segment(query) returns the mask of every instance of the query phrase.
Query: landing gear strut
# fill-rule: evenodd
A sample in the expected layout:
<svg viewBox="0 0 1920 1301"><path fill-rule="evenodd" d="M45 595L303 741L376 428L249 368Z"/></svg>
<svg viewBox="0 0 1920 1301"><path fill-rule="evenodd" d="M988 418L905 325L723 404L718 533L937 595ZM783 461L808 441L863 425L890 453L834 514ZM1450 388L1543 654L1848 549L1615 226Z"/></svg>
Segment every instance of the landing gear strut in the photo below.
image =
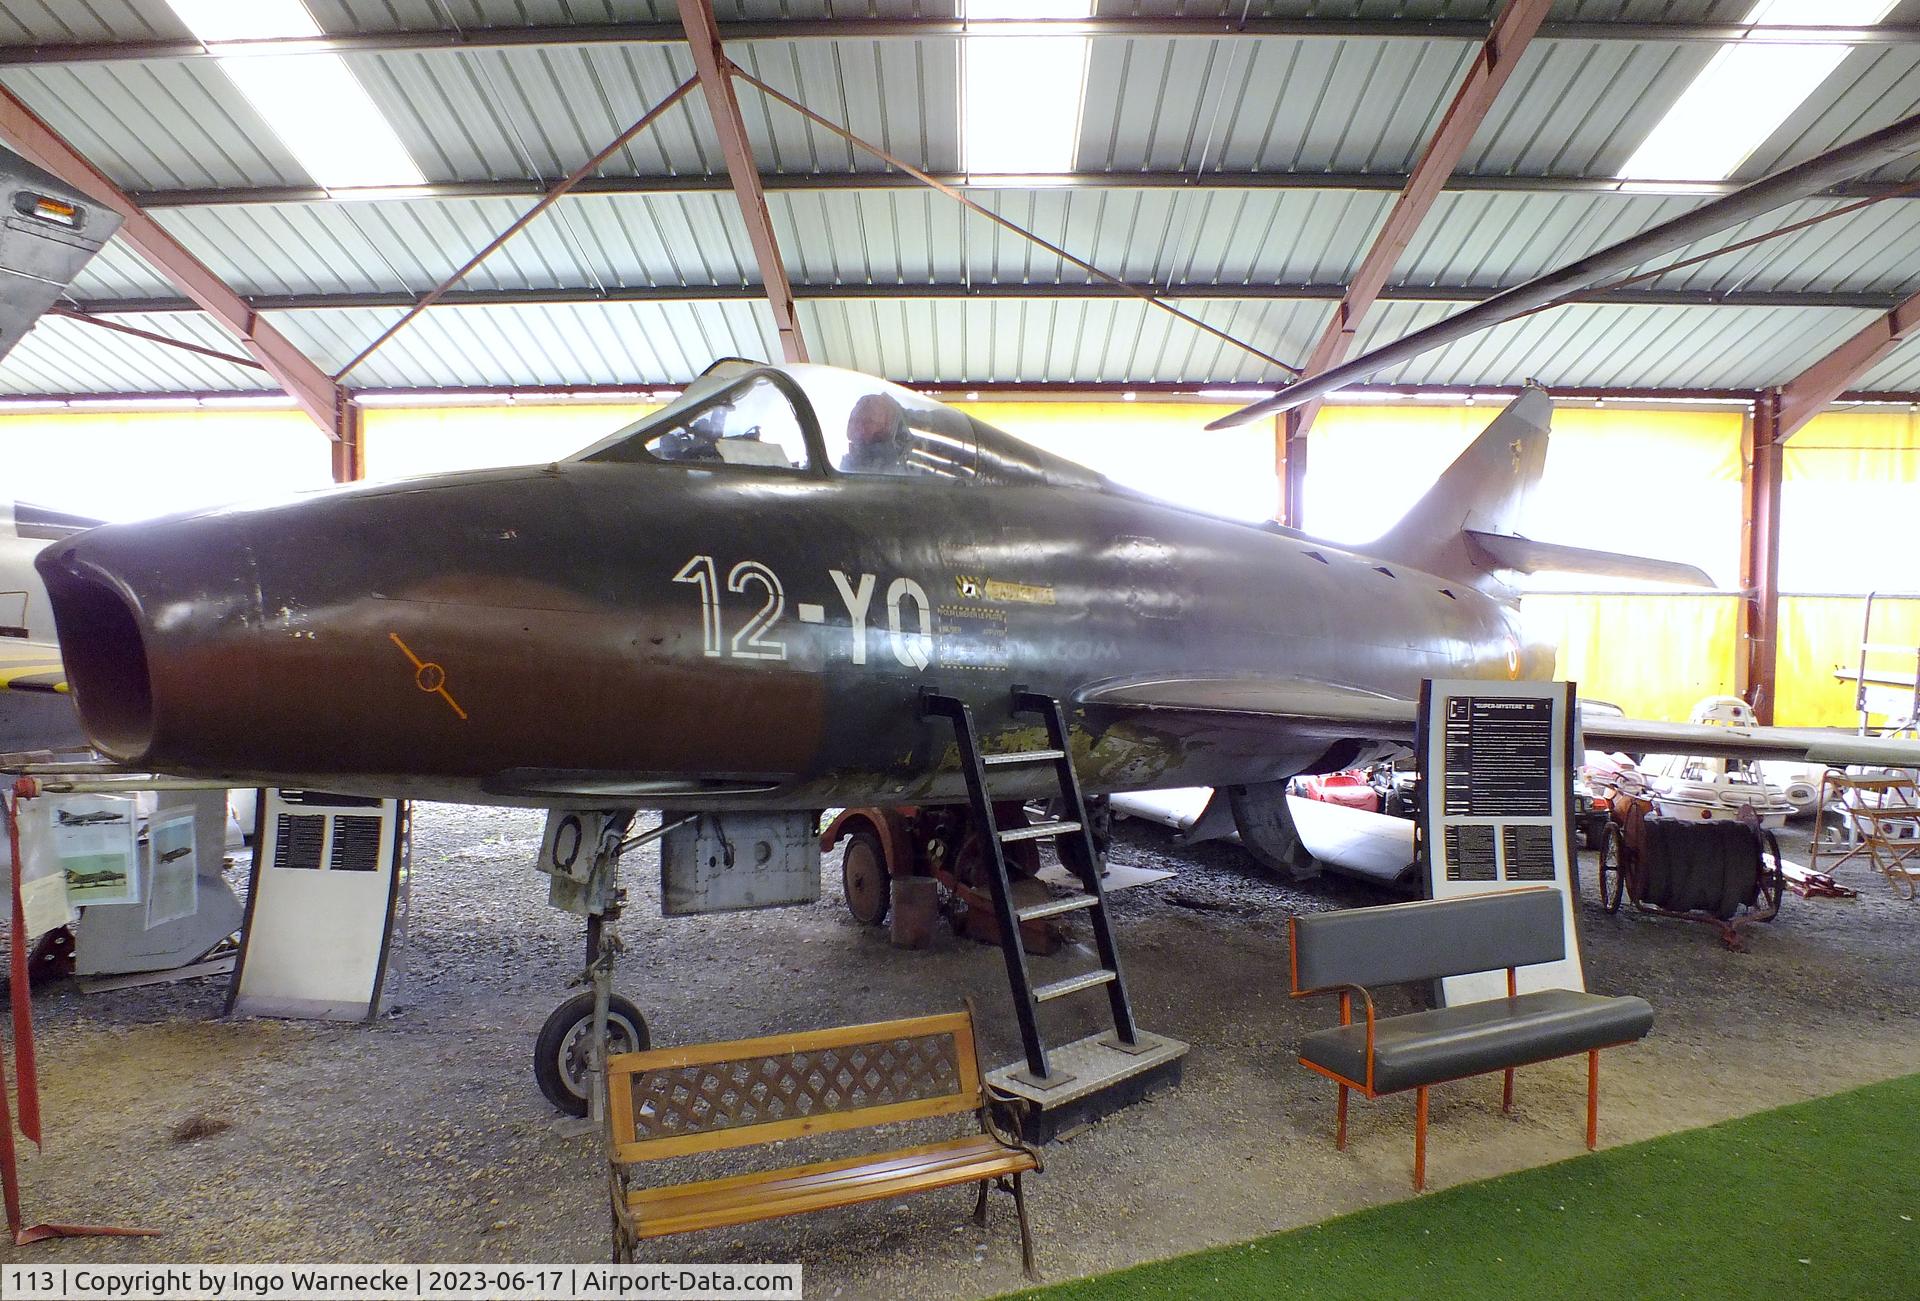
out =
<svg viewBox="0 0 1920 1301"><path fill-rule="evenodd" d="M595 1021L595 990L584 990L567 999L545 1020L534 1048L534 1073L542 1093L559 1111L582 1118L588 1115L593 1072L591 1066ZM608 992L606 1019L606 1051L610 1054L648 1050L651 1044L649 1027L638 1007L628 998Z"/></svg>
<svg viewBox="0 0 1920 1301"><path fill-rule="evenodd" d="M604 1114L604 1063L608 1054L649 1049L651 1031L636 1004L612 991L615 962L623 947L615 929L626 899L617 882L620 856L626 851L658 838L686 819L666 821L652 831L626 839L633 815L630 811L608 815L600 827L584 873L574 874L570 859L565 874L550 875L550 903L586 918L584 969L571 983L589 986L562 1003L544 1022L534 1049L534 1074L542 1094L559 1110L572 1116L598 1118ZM575 825L573 845L579 850L580 826Z"/></svg>

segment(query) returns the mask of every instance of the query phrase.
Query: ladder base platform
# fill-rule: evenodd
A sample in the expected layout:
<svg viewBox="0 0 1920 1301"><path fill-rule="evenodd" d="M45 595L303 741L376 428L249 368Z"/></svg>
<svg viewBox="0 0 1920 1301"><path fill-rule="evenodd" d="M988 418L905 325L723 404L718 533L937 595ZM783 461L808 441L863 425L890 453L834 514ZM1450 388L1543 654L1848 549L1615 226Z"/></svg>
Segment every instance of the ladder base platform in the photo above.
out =
<svg viewBox="0 0 1920 1301"><path fill-rule="evenodd" d="M1107 1030L1047 1051L1056 1084L1045 1088L1030 1080L1025 1063L1018 1062L987 1072L987 1084L995 1093L1021 1102L1021 1136L1034 1143L1048 1142L1064 1130L1112 1114L1162 1088L1178 1084L1188 1043L1143 1031L1136 1031L1137 1044L1126 1050L1114 1044L1114 1031Z"/></svg>

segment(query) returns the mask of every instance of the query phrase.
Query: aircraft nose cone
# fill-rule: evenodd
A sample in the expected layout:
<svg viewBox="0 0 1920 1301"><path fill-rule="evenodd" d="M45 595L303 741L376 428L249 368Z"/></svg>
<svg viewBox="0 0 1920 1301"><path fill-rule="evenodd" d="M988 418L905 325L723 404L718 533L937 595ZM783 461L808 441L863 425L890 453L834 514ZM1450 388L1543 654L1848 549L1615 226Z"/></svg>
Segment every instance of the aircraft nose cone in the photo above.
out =
<svg viewBox="0 0 1920 1301"><path fill-rule="evenodd" d="M257 591L249 581L249 550L235 529L199 520L172 520L97 528L46 548L34 561L49 593L68 681L84 730L94 747L117 761L134 765L148 761L164 724L170 695L181 692L180 672L170 672L169 648L195 641L217 646L221 636L257 621Z"/></svg>

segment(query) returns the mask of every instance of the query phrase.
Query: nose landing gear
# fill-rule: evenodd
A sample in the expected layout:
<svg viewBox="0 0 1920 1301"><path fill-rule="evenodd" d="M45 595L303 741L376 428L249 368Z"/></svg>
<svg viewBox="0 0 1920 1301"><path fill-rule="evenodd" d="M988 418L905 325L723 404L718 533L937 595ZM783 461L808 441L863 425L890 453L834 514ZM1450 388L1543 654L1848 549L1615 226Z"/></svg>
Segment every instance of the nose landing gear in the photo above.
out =
<svg viewBox="0 0 1920 1301"><path fill-rule="evenodd" d="M557 1110L575 1117L602 1116L603 1064L608 1054L648 1050L651 1041L649 1026L636 1004L612 991L615 960L623 948L615 929L626 898L616 881L622 853L658 838L687 819L665 822L653 830L626 839L633 815L630 811L610 814L560 814L550 826L540 865L550 876L550 903L586 918L586 962L575 983L589 986L565 1000L544 1022L534 1045L534 1075L541 1092ZM592 842L583 871L577 861L589 836Z"/></svg>

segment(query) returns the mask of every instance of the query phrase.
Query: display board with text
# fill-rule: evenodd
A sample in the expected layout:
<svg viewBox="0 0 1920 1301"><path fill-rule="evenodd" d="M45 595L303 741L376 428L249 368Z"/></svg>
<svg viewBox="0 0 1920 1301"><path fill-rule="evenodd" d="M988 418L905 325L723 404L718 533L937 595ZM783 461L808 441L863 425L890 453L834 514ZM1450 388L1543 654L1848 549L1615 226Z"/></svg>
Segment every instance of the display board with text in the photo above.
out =
<svg viewBox="0 0 1920 1301"><path fill-rule="evenodd" d="M1562 961L1518 970L1518 991L1585 988L1575 923L1575 857L1571 819L1577 712L1572 683L1438 680L1423 684L1418 741L1424 781L1421 856L1427 893L1430 898L1453 898L1523 887L1552 886L1562 893L1567 957ZM1439 986L1443 1005L1501 997L1507 992L1504 971L1448 977Z"/></svg>

